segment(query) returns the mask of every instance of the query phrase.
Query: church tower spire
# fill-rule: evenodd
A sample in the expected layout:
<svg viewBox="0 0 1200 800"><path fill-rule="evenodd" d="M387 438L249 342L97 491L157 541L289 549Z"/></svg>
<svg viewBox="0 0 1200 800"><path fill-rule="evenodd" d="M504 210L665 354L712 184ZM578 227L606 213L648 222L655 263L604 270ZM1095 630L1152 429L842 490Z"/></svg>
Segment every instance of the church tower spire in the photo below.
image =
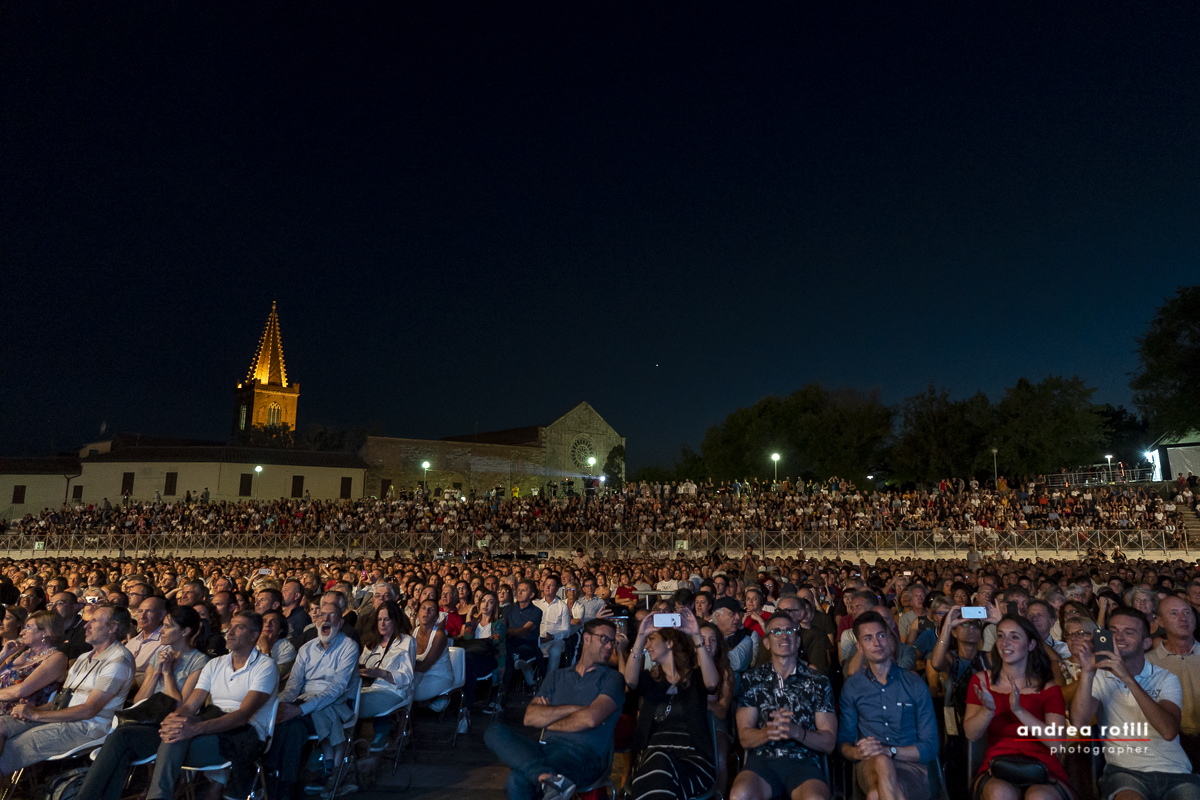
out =
<svg viewBox="0 0 1200 800"><path fill-rule="evenodd" d="M285 372L276 305L273 300L265 331L260 340L255 358L247 378L247 383L259 383L287 387L286 370Z"/></svg>
<svg viewBox="0 0 1200 800"><path fill-rule="evenodd" d="M288 382L283 356L279 320L274 300L265 329L259 341L253 362L244 382L236 384L234 409L233 432L236 437L255 426L278 428L285 427L295 431L299 389L299 384Z"/></svg>

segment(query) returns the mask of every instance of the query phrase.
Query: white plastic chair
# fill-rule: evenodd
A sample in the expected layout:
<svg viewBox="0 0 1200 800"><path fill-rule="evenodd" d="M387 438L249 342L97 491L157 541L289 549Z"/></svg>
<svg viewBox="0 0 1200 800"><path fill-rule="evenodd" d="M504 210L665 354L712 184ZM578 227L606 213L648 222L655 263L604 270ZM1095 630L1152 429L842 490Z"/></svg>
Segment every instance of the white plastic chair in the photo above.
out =
<svg viewBox="0 0 1200 800"><path fill-rule="evenodd" d="M100 738L81 744L62 753L51 756L39 763L63 761L77 756L100 747L108 736L107 730ZM21 768L12 774L9 784L5 788L0 800L9 800L16 786L26 772L26 768Z"/></svg>
<svg viewBox="0 0 1200 800"><path fill-rule="evenodd" d="M347 767L354 755L353 743L354 739L354 730L357 725L360 707L362 684L359 679L355 692L352 716L343 726L345 741L345 748L329 798L335 798L339 787L344 777ZM308 735L308 741L319 741L316 734Z"/></svg>

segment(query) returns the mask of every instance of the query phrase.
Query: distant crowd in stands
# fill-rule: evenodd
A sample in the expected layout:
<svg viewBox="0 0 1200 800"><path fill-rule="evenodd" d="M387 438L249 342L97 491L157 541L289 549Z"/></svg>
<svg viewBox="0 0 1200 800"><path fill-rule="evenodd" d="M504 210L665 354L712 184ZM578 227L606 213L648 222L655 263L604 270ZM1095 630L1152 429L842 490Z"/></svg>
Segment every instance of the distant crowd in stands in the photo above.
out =
<svg viewBox="0 0 1200 800"><path fill-rule="evenodd" d="M653 535L673 547L673 539L754 532L797 531L817 533L824 547L853 532L886 534L897 531L969 534L981 547L992 541L998 550L1003 535L1026 531L1052 531L1065 541L1073 533L1085 541L1089 531L1164 532L1169 546L1181 547L1184 529L1180 513L1197 506L1196 477L1190 474L1168 484L1049 487L1040 479L1011 484L1002 476L995 487L961 479L945 480L934 486L904 490L859 487L835 477L820 483L767 482L695 483L631 483L600 497L562 497L543 493L509 499L502 491L461 496L454 490L389 491L389 497L319 502L308 498L206 503L207 491L186 502L173 498L74 506L46 511L3 523L10 534L27 534L43 540L59 537L101 537L112 533L202 535L218 543L241 543L249 537L269 537L274 544L292 541L335 541L349 536L386 541L394 534L463 532L513 551L552 533L621 532Z"/></svg>
<svg viewBox="0 0 1200 800"><path fill-rule="evenodd" d="M1180 560L1159 563L1094 550L1083 560L990 558L973 550L962 560L879 559L874 562L762 556L747 552L667 559L575 553L569 558L491 558L481 554L344 558L50 558L0 562L0 604L5 605L0 650L0 772L9 777L72 748L93 746L98 754L79 792L85 800L120 798L133 762L154 756L147 800L171 800L184 766L230 765L207 773L210 800L246 794L261 762L272 798L344 794L357 787L340 773L350 742L362 734L376 753L402 747L413 705L441 713L454 704L459 734L485 724L484 741L511 769L506 788L510 798L566 799L607 777L616 753L623 753L623 788L632 798L725 796L737 800L828 798L836 791L882 798L958 797L1102 800L1200 800L1200 642L1200 565Z"/></svg>

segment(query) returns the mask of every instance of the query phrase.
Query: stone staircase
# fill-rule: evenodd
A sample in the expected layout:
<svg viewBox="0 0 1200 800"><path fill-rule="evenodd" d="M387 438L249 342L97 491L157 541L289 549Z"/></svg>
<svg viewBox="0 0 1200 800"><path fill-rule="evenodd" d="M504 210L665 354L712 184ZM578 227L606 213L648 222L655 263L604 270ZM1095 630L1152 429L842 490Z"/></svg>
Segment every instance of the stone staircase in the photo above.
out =
<svg viewBox="0 0 1200 800"><path fill-rule="evenodd" d="M1195 511L1185 508L1182 512L1182 516L1186 533L1187 541L1189 548L1200 546L1200 515Z"/></svg>

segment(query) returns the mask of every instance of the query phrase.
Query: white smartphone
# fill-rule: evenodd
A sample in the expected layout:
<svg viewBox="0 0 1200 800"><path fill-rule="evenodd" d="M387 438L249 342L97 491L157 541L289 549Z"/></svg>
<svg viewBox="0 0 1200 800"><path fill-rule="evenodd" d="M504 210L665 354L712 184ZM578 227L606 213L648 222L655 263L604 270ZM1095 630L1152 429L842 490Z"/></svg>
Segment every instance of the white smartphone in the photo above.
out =
<svg viewBox="0 0 1200 800"><path fill-rule="evenodd" d="M677 613L655 613L653 623L656 628L679 628L681 625L681 616Z"/></svg>
<svg viewBox="0 0 1200 800"><path fill-rule="evenodd" d="M963 619L986 619L987 615L987 611L985 607L976 607L969 606L961 608L961 614Z"/></svg>
<svg viewBox="0 0 1200 800"><path fill-rule="evenodd" d="M272 574L272 570L269 568L260 568L257 573L259 575L268 575Z"/></svg>

